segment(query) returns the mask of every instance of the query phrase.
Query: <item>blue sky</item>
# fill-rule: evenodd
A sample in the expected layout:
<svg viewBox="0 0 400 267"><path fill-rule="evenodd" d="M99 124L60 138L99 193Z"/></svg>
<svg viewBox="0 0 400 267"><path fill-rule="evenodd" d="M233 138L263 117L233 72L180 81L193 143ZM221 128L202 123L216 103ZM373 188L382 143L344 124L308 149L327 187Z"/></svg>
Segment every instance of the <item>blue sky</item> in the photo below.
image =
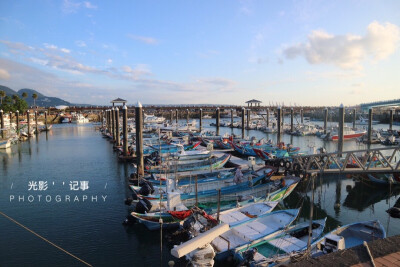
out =
<svg viewBox="0 0 400 267"><path fill-rule="evenodd" d="M126 98L130 104L139 101L146 104L242 104L252 98L260 100L265 104L276 103L287 105L352 105L371 101L400 98L400 53L399 49L400 33L400 1L231 1L69 1L8 1L0 1L0 83L13 89L32 88L46 95L60 97L74 103L105 104L117 97Z"/></svg>

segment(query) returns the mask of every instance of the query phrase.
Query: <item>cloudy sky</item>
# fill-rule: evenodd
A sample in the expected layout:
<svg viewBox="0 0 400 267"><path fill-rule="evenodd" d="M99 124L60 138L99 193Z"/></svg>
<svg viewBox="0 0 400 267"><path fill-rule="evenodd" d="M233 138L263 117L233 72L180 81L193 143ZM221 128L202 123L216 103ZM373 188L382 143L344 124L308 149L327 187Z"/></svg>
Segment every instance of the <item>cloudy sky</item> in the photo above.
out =
<svg viewBox="0 0 400 267"><path fill-rule="evenodd" d="M279 102L285 105L351 105L372 101L400 98L400 0L388 1L254 1L248 0L194 1L180 0L136 1L132 0L106 1L45 0L27 1L2 0L0 4L0 83L13 89L32 88L46 95L59 97L75 103L106 104L112 99L119 97L127 99L129 103L141 102L147 104L205 103L210 104L242 104L247 100L255 98L266 104Z"/></svg>

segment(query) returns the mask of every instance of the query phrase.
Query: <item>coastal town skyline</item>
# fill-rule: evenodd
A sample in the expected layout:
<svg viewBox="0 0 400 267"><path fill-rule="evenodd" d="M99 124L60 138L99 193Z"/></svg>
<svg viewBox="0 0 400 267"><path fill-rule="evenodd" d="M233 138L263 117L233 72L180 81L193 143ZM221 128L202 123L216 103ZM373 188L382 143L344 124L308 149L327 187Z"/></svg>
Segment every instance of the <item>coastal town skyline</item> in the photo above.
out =
<svg viewBox="0 0 400 267"><path fill-rule="evenodd" d="M396 1L340 1L333 3L314 1L285 2L281 3L258 1L184 2L140 2L120 1L117 5L105 2L64 0L25 2L3 1L0 5L0 83L16 91L23 88L31 88L47 96L59 97L70 102L102 105L119 96L131 103L156 104L241 104L250 99L262 100L263 104L278 103L317 106L355 105L362 103L398 98L400 54L399 50L400 30L400 4Z"/></svg>

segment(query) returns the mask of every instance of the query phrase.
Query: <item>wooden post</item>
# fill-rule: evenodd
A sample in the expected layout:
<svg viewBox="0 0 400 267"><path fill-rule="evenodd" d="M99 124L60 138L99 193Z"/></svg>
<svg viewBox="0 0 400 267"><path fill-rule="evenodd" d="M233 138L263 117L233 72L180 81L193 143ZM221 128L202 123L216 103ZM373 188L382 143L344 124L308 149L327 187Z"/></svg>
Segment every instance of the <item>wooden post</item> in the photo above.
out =
<svg viewBox="0 0 400 267"><path fill-rule="evenodd" d="M144 176L144 169L143 148L143 114L142 103L138 102L135 109L136 123L136 146L137 166L137 173L138 177L143 176Z"/></svg>
<svg viewBox="0 0 400 267"><path fill-rule="evenodd" d="M187 109L187 118L186 119L188 127L189 129L189 109Z"/></svg>
<svg viewBox="0 0 400 267"><path fill-rule="evenodd" d="M327 128L328 114L328 110L326 107L324 110L324 134L328 133L327 132Z"/></svg>
<svg viewBox="0 0 400 267"><path fill-rule="evenodd" d="M390 110L389 113L389 129L392 130L393 124L393 110Z"/></svg>
<svg viewBox="0 0 400 267"><path fill-rule="evenodd" d="M241 124L242 128L242 137L244 140L245 136L245 109L243 106L242 111L242 115L241 113L242 119L242 126Z"/></svg>
<svg viewBox="0 0 400 267"><path fill-rule="evenodd" d="M312 227L313 215L314 197L314 191L315 184L314 186L315 180L315 174L312 174L310 178L311 179L312 187L312 194L310 206L310 220L308 232L309 235L307 244L307 248L309 249L311 248L312 232Z"/></svg>
<svg viewBox="0 0 400 267"><path fill-rule="evenodd" d="M28 129L27 127L28 131L27 129L28 133L28 139L30 136L30 113L28 109L26 113L27 115L27 123Z"/></svg>
<svg viewBox="0 0 400 267"><path fill-rule="evenodd" d="M282 107L278 106L277 111L277 125L278 129L277 136L277 143L278 145L281 141L281 118L282 120L281 112L281 108Z"/></svg>
<svg viewBox="0 0 400 267"><path fill-rule="evenodd" d="M368 118L368 144L371 144L372 138L372 121L373 115L372 108L369 109Z"/></svg>
<svg viewBox="0 0 400 267"><path fill-rule="evenodd" d="M266 126L269 127L269 110L267 107L266 112L267 116L266 114L267 118L266 119L267 121L266 122Z"/></svg>
<svg viewBox="0 0 400 267"><path fill-rule="evenodd" d="M233 116L234 114L233 115L234 110L232 108L231 111L231 128L233 128L234 120Z"/></svg>
<svg viewBox="0 0 400 267"><path fill-rule="evenodd" d="M0 118L1 122L0 126L1 130L1 135L3 139L4 137L4 119L3 110L0 110Z"/></svg>
<svg viewBox="0 0 400 267"><path fill-rule="evenodd" d="M18 136L20 136L19 129L19 110L17 110L15 114L16 116L16 131Z"/></svg>
<svg viewBox="0 0 400 267"><path fill-rule="evenodd" d="M250 114L250 109L247 109L247 120L246 125L247 123L247 129L251 128L250 127L250 118L251 112Z"/></svg>
<svg viewBox="0 0 400 267"><path fill-rule="evenodd" d="M45 127L46 131L48 131L47 118L47 111L44 112L45 117L44 121L45 119Z"/></svg>
<svg viewBox="0 0 400 267"><path fill-rule="evenodd" d="M38 129L38 115L36 110L35 112L35 128L36 134L37 136L39 132Z"/></svg>
<svg viewBox="0 0 400 267"><path fill-rule="evenodd" d="M353 129L356 129L356 109L353 109Z"/></svg>
<svg viewBox="0 0 400 267"><path fill-rule="evenodd" d="M344 136L343 137L344 131L344 116L345 112L343 104L341 104L339 108L339 115L338 120L339 118L339 130L338 135L339 133L338 140L338 150L339 156L343 155L341 154L343 150L343 146Z"/></svg>
<svg viewBox="0 0 400 267"><path fill-rule="evenodd" d="M111 123L111 109L108 109L107 112L107 125L108 131L111 135L112 134Z"/></svg>
<svg viewBox="0 0 400 267"><path fill-rule="evenodd" d="M12 113L10 110L9 115L9 122L10 126L9 124L10 129L10 133L11 133L12 125Z"/></svg>
<svg viewBox="0 0 400 267"><path fill-rule="evenodd" d="M120 138L119 121L119 110L117 106L115 109L115 126L116 138L116 142L115 146L120 146Z"/></svg>
<svg viewBox="0 0 400 267"><path fill-rule="evenodd" d="M294 111L292 107L290 113L291 111L291 133L293 133L294 129Z"/></svg>
<svg viewBox="0 0 400 267"><path fill-rule="evenodd" d="M173 121L173 112L174 111L170 110L170 121L171 125Z"/></svg>
<svg viewBox="0 0 400 267"><path fill-rule="evenodd" d="M100 115L101 125L102 129L104 126L104 111L102 111L104 110L100 111Z"/></svg>
<svg viewBox="0 0 400 267"><path fill-rule="evenodd" d="M116 140L115 125L115 111L114 106L111 110L111 121L112 137L113 137L112 140L114 143Z"/></svg>
<svg viewBox="0 0 400 267"><path fill-rule="evenodd" d="M178 124L178 109L176 109L176 115L175 113L176 120L176 124Z"/></svg>
<svg viewBox="0 0 400 267"><path fill-rule="evenodd" d="M202 129L202 121L203 113L201 108L200 107L199 114L199 124L200 132Z"/></svg>
<svg viewBox="0 0 400 267"><path fill-rule="evenodd" d="M218 137L220 133L219 129L220 131L219 127L220 129L220 111L219 107L217 107L216 112L216 134Z"/></svg>
<svg viewBox="0 0 400 267"><path fill-rule="evenodd" d="M304 118L303 109L300 109L301 125L302 124L304 123Z"/></svg>
<svg viewBox="0 0 400 267"><path fill-rule="evenodd" d="M128 156L128 131L127 127L128 117L128 110L126 105L124 104L122 108L123 116L123 154L124 156Z"/></svg>

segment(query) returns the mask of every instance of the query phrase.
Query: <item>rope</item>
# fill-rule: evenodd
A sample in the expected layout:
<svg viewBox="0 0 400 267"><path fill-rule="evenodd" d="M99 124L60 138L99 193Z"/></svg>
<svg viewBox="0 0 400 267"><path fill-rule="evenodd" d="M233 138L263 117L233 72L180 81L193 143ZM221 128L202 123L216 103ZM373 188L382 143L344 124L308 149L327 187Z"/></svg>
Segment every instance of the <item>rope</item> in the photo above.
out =
<svg viewBox="0 0 400 267"><path fill-rule="evenodd" d="M35 232L27 227L23 225L7 215L0 211L0 214L4 216L6 218L23 228L28 231L35 235L41 239L55 247L60 250L76 259L84 264L88 266L92 266L92 265L79 258L71 253L58 246L40 235Z"/></svg>

